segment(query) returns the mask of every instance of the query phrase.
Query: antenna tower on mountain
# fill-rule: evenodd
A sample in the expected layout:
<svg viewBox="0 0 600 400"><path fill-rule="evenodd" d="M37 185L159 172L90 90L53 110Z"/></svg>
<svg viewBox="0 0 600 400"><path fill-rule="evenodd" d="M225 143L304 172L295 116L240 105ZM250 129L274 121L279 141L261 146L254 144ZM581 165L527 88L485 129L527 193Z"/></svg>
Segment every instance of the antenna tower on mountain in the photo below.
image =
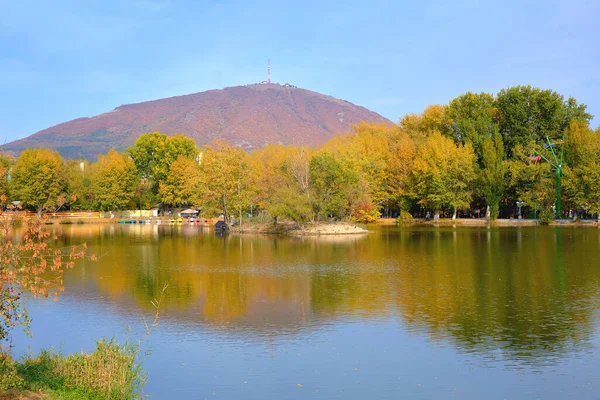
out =
<svg viewBox="0 0 600 400"><path fill-rule="evenodd" d="M267 83L269 84L271 83L270 74L270 59L268 59L268 78Z"/></svg>

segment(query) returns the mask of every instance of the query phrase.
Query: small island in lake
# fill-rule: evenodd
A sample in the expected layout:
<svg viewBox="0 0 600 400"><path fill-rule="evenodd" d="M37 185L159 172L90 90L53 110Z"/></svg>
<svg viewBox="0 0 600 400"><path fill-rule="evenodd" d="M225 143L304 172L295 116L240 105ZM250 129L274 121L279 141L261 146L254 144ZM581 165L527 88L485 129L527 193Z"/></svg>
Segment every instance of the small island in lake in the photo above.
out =
<svg viewBox="0 0 600 400"><path fill-rule="evenodd" d="M303 226L296 224L298 223L284 222L276 224L257 224L253 223L240 226L234 226L230 229L232 233L274 234L281 235L304 236L337 235L358 235L371 233L371 231L352 223L340 222L332 223L310 224Z"/></svg>

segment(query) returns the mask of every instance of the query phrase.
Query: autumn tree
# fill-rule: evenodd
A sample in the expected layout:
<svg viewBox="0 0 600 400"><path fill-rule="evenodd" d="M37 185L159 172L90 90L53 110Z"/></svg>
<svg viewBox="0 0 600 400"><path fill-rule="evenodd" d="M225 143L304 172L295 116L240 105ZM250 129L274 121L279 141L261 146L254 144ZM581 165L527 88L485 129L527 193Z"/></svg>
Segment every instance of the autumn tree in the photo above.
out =
<svg viewBox="0 0 600 400"><path fill-rule="evenodd" d="M390 136L388 166L390 198L394 200L398 205L400 211L409 211L411 204L411 199L415 197L412 182L412 174L414 161L417 153L417 147L415 141L405 132L401 130L395 130Z"/></svg>
<svg viewBox="0 0 600 400"><path fill-rule="evenodd" d="M310 188L310 160L311 156L307 148L272 144L260 150L253 152L250 158L250 162L253 179L256 189L253 193L254 200L257 205L268 212L276 224L279 217L289 218L301 226L313 218Z"/></svg>
<svg viewBox="0 0 600 400"><path fill-rule="evenodd" d="M199 204L200 181L200 170L197 160L187 158L183 156L179 156L177 160L171 164L168 175L164 180L160 182L159 191L159 195L161 202L172 206L191 205L195 205Z"/></svg>
<svg viewBox="0 0 600 400"><path fill-rule="evenodd" d="M183 135L168 136L159 132L153 132L144 134L137 138L133 146L128 149L128 153L134 161L135 165L142 177L146 178L152 182L153 193L157 194L159 189L160 182L164 180L168 175L171 164L177 160L180 156L191 159L195 159L198 154L198 149L194 140Z"/></svg>
<svg viewBox="0 0 600 400"><path fill-rule="evenodd" d="M285 165L299 150L292 146L286 146L279 144L269 144L263 148L252 152L249 157L249 172L254 190L251 196L251 202L264 209L272 200L272 193L278 188L287 184L287 178L284 174L286 168Z"/></svg>
<svg viewBox="0 0 600 400"><path fill-rule="evenodd" d="M39 216L43 210L55 209L63 205L66 200L65 191L67 184L65 173L65 167L62 158L57 151L41 148L35 149L27 149L22 152L12 169L10 184L10 192L13 200L21 201L24 207L36 210Z"/></svg>
<svg viewBox="0 0 600 400"><path fill-rule="evenodd" d="M470 144L457 146L451 139L436 132L431 135L419 146L414 163L413 176L418 203L425 207L433 209L437 218L441 209L445 207L453 208L453 219L456 218L457 210L469 207L472 196L472 185L475 178L475 155Z"/></svg>
<svg viewBox="0 0 600 400"><path fill-rule="evenodd" d="M447 115L446 116L448 107L445 105L439 105L435 104L429 106L420 114L411 113L406 115L399 120L399 125L402 130L414 138L422 138L426 137L433 132L437 132L444 136L451 136L451 129Z"/></svg>
<svg viewBox="0 0 600 400"><path fill-rule="evenodd" d="M598 134L590 129L584 121L572 121L565 132L565 164L563 186L569 205L574 208L580 208L592 213L600 213L600 138Z"/></svg>
<svg viewBox="0 0 600 400"><path fill-rule="evenodd" d="M349 197L350 207L356 210L363 209L362 213L368 211L375 218L379 216L379 209L389 209L390 202L393 198L391 177L389 169L390 157L390 138L393 132L398 131L397 127L392 127L386 124L362 123L353 126L355 132L333 138L323 147L332 154L340 164L356 177L355 185L361 186L360 190L354 190L355 195Z"/></svg>
<svg viewBox="0 0 600 400"><path fill-rule="evenodd" d="M95 207L103 211L113 211L126 209L131 203L135 194L135 189L138 182L138 174L133 160L128 156L124 154L120 154L113 148L105 155L100 155L92 173L91 186L93 197Z"/></svg>
<svg viewBox="0 0 600 400"><path fill-rule="evenodd" d="M74 265L74 261L85 256L85 245L80 246L54 247L53 243L57 238L45 226L45 218L29 218L22 221L23 227L18 230L14 230L14 225L19 217L12 213L7 213L1 210L10 205L6 203L6 195L0 193L0 341L6 339L12 329L19 325L24 327L28 331L30 320L23 299L25 290L36 296L46 297L51 296L56 297L63 289L62 273L66 268L70 268Z"/></svg>
<svg viewBox="0 0 600 400"><path fill-rule="evenodd" d="M5 195L10 200L9 188L9 184L8 180L10 169L14 163L14 158L8 155L0 154L0 194Z"/></svg>
<svg viewBox="0 0 600 400"><path fill-rule="evenodd" d="M250 175L248 169L248 155L244 150L219 141L213 146L208 146L203 150L200 160L200 194L203 206L208 209L217 210L223 215L226 223L230 222L229 213L236 211L241 214L242 210L250 203L250 191L248 185Z"/></svg>

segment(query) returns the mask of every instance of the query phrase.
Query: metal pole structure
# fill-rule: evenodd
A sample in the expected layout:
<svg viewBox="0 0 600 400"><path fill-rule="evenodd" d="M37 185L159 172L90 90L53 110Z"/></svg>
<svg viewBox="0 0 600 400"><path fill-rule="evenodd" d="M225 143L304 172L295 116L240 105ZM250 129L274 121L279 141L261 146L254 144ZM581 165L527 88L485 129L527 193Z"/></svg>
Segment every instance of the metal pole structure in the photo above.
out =
<svg viewBox="0 0 600 400"><path fill-rule="evenodd" d="M534 153L539 155L553 167L556 177L556 190L555 213L555 217L560 219L561 213L561 180L563 167L564 153L564 140L563 138L560 159L559 161L553 148L554 146L550 141L548 137L545 138L548 144L547 148L548 147L551 151L554 162L553 162L548 159L542 154L534 150Z"/></svg>
<svg viewBox="0 0 600 400"><path fill-rule="evenodd" d="M556 218L560 218L561 216L561 182L562 168L557 168L556 171Z"/></svg>

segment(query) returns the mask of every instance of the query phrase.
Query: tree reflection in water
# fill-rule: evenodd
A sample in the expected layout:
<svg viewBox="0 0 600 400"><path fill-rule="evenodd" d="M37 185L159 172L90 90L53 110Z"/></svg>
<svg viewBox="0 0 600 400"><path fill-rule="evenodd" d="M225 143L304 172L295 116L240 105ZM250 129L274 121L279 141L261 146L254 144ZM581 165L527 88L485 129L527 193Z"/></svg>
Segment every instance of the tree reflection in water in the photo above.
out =
<svg viewBox="0 0 600 400"><path fill-rule="evenodd" d="M419 228L380 227L373 235L357 237L302 238L229 235L217 238L213 231L190 226L98 226L64 226L64 243L87 241L93 253L106 255L97 263L85 265L65 274L66 296L85 301L84 291L95 290L109 297L116 307L133 302L138 310L151 310L150 301L157 296L164 282L170 286L164 300L165 309L162 319L170 324L190 323L247 336L290 334L306 329L317 329L339 319L359 321L398 319L408 331L445 343L451 343L461 351L479 353L485 358L509 359L521 364L543 365L571 352L585 348L593 331L594 312L597 308L600 270L594 266L600 235L597 229L557 228Z"/></svg>

